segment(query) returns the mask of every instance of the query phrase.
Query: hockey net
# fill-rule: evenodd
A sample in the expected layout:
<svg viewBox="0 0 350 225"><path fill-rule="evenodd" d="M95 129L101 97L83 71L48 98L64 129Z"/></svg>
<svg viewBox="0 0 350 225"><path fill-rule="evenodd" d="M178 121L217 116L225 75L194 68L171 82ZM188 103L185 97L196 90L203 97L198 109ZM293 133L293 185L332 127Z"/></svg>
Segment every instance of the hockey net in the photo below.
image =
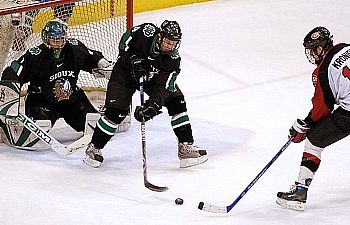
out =
<svg viewBox="0 0 350 225"><path fill-rule="evenodd" d="M126 30L132 26L132 0L43 0L39 1L19 0L0 0L0 73L14 60L19 58L27 49L42 44L40 33L47 22L55 17L63 20L69 24L68 36L73 37L81 41L88 47L92 49L101 51L108 61L116 61L118 54L118 45L120 37ZM97 99L104 98L104 91L106 91L107 80L104 78L96 78L91 74L81 71L79 75L78 85L87 93L90 99ZM26 87L24 86L21 91L25 93Z"/></svg>

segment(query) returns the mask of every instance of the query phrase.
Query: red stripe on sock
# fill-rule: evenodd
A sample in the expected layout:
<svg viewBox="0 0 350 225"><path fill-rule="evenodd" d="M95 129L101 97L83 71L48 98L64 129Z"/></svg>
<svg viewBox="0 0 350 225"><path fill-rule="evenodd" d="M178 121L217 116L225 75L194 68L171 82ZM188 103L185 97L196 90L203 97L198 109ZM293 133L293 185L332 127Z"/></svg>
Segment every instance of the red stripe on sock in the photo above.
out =
<svg viewBox="0 0 350 225"><path fill-rule="evenodd" d="M312 161L316 163L318 165L319 165L321 160L316 156L306 152L304 152L303 155L303 157L307 158L307 159Z"/></svg>

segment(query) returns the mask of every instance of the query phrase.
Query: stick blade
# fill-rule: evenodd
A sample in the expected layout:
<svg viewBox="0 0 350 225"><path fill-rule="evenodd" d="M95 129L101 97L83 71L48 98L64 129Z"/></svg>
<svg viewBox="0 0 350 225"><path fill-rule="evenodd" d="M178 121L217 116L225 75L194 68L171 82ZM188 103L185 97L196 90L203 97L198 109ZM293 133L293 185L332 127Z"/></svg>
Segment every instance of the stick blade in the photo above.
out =
<svg viewBox="0 0 350 225"><path fill-rule="evenodd" d="M144 182L146 188L147 188L152 191L159 192L163 192L168 190L168 187L164 186L164 187L157 186L152 184L147 181Z"/></svg>
<svg viewBox="0 0 350 225"><path fill-rule="evenodd" d="M198 209L208 212L215 213L224 214L228 213L227 207L223 207L217 206L210 204L202 202L200 202L198 206Z"/></svg>
<svg viewBox="0 0 350 225"><path fill-rule="evenodd" d="M75 153L79 151L81 149L85 147L90 143L91 139L91 135L84 135L84 136L70 144L65 147L65 153L66 155L70 155Z"/></svg>

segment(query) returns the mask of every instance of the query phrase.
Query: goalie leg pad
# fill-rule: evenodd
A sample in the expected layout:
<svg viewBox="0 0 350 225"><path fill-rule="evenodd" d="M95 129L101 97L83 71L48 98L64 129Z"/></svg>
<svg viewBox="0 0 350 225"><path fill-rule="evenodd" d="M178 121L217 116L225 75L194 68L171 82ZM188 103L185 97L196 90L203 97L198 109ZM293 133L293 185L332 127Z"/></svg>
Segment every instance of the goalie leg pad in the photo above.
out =
<svg viewBox="0 0 350 225"><path fill-rule="evenodd" d="M88 135L92 136L93 133L96 126L96 124L101 115L98 113L87 113L86 118L85 128L84 131L84 135Z"/></svg>
<svg viewBox="0 0 350 225"><path fill-rule="evenodd" d="M21 149L26 150L32 150L30 151L38 150L49 149L50 147L42 141L30 131L26 128L14 118L4 117L0 117L1 135L1 140L6 144L12 147ZM51 122L48 120L39 120L34 122L44 130L48 132L51 128Z"/></svg>
<svg viewBox="0 0 350 225"><path fill-rule="evenodd" d="M0 115L9 116L17 116L19 112L20 87L20 83L16 81L1 81L0 84Z"/></svg>

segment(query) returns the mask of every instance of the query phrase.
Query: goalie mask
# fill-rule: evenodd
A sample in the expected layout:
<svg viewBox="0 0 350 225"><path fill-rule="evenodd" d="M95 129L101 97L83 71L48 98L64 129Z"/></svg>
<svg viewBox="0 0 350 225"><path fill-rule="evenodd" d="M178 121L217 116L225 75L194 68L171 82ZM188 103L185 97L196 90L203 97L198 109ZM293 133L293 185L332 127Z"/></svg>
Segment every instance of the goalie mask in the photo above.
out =
<svg viewBox="0 0 350 225"><path fill-rule="evenodd" d="M53 19L47 23L42 31L41 35L43 43L50 49L53 51L53 55L54 59L59 59L60 57L61 51L66 43L67 31L68 27L67 24L62 21L58 19Z"/></svg>
<svg viewBox="0 0 350 225"><path fill-rule="evenodd" d="M170 54L172 53L180 47L181 38L182 36L181 29L179 25L176 21L170 21L166 20L161 24L160 28L160 32L158 35L158 39L157 44L158 42L158 48L160 52L166 54Z"/></svg>
<svg viewBox="0 0 350 225"><path fill-rule="evenodd" d="M332 41L333 36L331 35L330 34L329 30L324 27L316 27L307 34L304 39L303 45L305 48L305 54L310 63L314 64L315 65L319 65L323 59L324 55L325 55L329 48L333 46L333 39Z"/></svg>

